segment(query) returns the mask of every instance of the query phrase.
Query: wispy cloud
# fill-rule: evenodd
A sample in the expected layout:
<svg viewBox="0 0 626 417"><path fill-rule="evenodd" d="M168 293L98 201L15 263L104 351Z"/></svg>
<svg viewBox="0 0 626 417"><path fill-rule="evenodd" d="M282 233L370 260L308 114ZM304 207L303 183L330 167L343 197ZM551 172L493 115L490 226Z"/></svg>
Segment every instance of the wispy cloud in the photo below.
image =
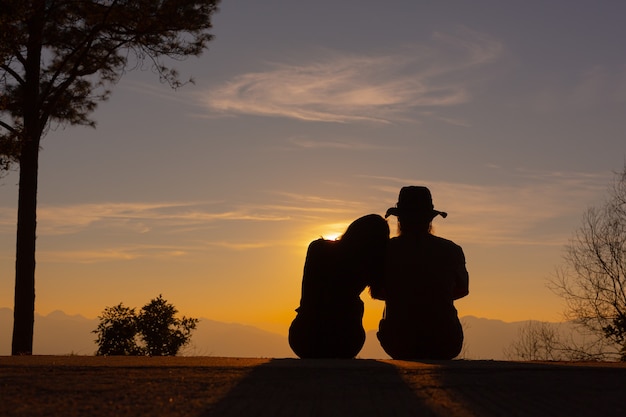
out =
<svg viewBox="0 0 626 417"><path fill-rule="evenodd" d="M244 250L265 248L274 245L269 242L242 242L220 241L216 242L211 242L210 246L220 247L228 249L237 250Z"/></svg>
<svg viewBox="0 0 626 417"><path fill-rule="evenodd" d="M177 258L183 258L198 249L174 245L165 245L147 244L123 245L99 247L98 242L92 242L87 248L81 249L70 248L66 250L53 250L46 248L38 252L38 259L47 262L58 262L63 263L67 262L83 264L90 264L103 262L122 261L128 261L141 259L160 260L171 260Z"/></svg>
<svg viewBox="0 0 626 417"><path fill-rule="evenodd" d="M42 205L38 211L38 235L46 239L41 241L38 250L38 259L47 262L70 262L84 264L121 261L191 259L219 249L231 251L245 251L293 244L288 236L277 234L275 224L289 221L292 227L308 223L320 222L326 218L350 218L355 210L352 202L318 196L269 191L262 201L244 201L239 203L209 202L153 202L149 203L133 202L100 203L65 205ZM4 239L13 239L15 231L14 209L0 206L0 233ZM244 226L234 229L230 226L231 222L248 223L249 227Z"/></svg>
<svg viewBox="0 0 626 417"><path fill-rule="evenodd" d="M346 199L330 198L318 195L270 191L262 193L262 199L227 203L222 201L204 202L153 202L149 203L137 202L59 205L42 205L39 209L38 234L42 237L38 249L38 259L48 263L69 262L83 264L144 260L159 261L177 261L204 258L209 253L222 250L237 252L300 245L299 236L313 225L325 224L331 219L338 219L346 224L359 212L359 203ZM12 219L15 213L9 208L0 207L0 224L3 234L8 236L14 233L15 224ZM235 228L231 222L239 222Z"/></svg>
<svg viewBox="0 0 626 417"><path fill-rule="evenodd" d="M327 194L304 194L267 190L259 200L243 201L232 207L225 207L223 202L81 204L64 206L41 206L39 216L39 235L45 238L40 246L39 258L47 262L65 262L88 263L149 259L158 260L180 260L201 257L216 250L245 251L273 247L291 247L305 243L318 235L338 234L369 205L377 210L393 205L401 186L409 184L424 184L432 189L435 207L450 214L447 219L435 221L436 230L462 244L499 245L535 245L560 246L567 242L585 209L605 195L610 173L508 171L492 166L499 178L509 176L504 183L485 185L437 181L419 178L377 177L367 176L367 195L334 197ZM13 210L0 207L0 224L3 237L11 240L14 230L9 233L9 224L14 227ZM233 228L230 222L246 222L248 226Z"/></svg>
<svg viewBox="0 0 626 417"><path fill-rule="evenodd" d="M338 150L361 151L386 150L392 150L396 149L390 146L371 143L367 143L357 140L317 140L300 137L293 137L288 139L288 142L296 148L307 149L327 149Z"/></svg>
<svg viewBox="0 0 626 417"><path fill-rule="evenodd" d="M273 204L265 205L265 209L273 212L297 214L300 219L315 219L326 218L334 216L344 217L358 212L361 208L361 203L347 199L332 198L311 194L301 194L285 192L272 192L276 197Z"/></svg>
<svg viewBox="0 0 626 417"><path fill-rule="evenodd" d="M483 66L493 61L500 53L503 47L500 43L483 35L467 30L454 35L435 32L430 42L399 49L392 53L365 55L344 54L338 51L324 51L323 56L309 62L297 64L275 63L268 70L237 75L224 85L213 88L199 99L209 110L226 114L246 114L277 117L284 117L310 121L347 123L364 121L382 123L405 119L414 108L455 106L466 102L470 99L468 87L459 75L471 68Z"/></svg>
<svg viewBox="0 0 626 417"><path fill-rule="evenodd" d="M281 191L268 191L261 201L245 201L228 204L220 201L206 202L112 202L59 205L42 204L38 209L38 234L42 236L71 235L91 229L121 230L133 234L142 234L150 232L157 228L169 230L169 233L181 233L204 226L208 227L217 223L240 221L264 223L272 223L293 220L294 213L316 217L331 214L343 214L353 212L358 204L352 201L330 198L312 194L300 194ZM0 206L0 234L14 234L16 224L14 207Z"/></svg>
<svg viewBox="0 0 626 417"><path fill-rule="evenodd" d="M256 221L269 222L285 220L283 216L243 207L223 209L216 203L183 202L179 203L162 202L150 203L122 202L118 203L95 203L58 206L46 205L40 206L38 210L38 230L41 235L55 235L76 233L91 227L119 227L135 233L147 233L156 225L176 228L220 221ZM3 228L14 227L15 223L13 210L5 207L0 207L0 224Z"/></svg>

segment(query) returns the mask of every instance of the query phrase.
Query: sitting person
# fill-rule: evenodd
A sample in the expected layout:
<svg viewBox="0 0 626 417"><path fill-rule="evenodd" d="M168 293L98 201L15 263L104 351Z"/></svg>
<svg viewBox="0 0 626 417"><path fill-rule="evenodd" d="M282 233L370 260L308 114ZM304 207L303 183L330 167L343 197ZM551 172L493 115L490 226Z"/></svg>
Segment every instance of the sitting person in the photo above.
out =
<svg viewBox="0 0 626 417"><path fill-rule="evenodd" d="M460 353L463 343L463 331L453 301L469 294L468 283L469 279L462 248L451 241L435 236L431 232L431 221L438 215L446 217L447 213L434 210L430 191L425 187L402 187L397 205L389 209L386 215L398 215L399 236L391 239L388 246L385 273L382 280L371 287L372 297L385 300L384 314L379 324L378 338L385 352L395 359L452 359Z"/></svg>
<svg viewBox="0 0 626 417"><path fill-rule="evenodd" d="M364 305L360 297L361 292L369 285L375 275L383 274L385 250L389 237L389 227L385 219L380 216L372 214L356 219L347 229L341 238L333 241L322 239L315 240L309 245L304 266L300 304L296 310L297 314L289 329L289 343L295 354L302 358L354 358L362 348L365 340L365 333L362 323Z"/></svg>

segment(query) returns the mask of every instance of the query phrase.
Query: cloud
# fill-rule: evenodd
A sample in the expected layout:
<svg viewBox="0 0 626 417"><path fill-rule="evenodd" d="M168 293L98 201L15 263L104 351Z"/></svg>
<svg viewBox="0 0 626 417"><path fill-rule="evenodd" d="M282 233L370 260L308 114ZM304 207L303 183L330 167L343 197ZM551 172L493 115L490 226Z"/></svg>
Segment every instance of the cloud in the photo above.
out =
<svg viewBox="0 0 626 417"><path fill-rule="evenodd" d="M211 242L210 246L220 247L228 249L237 250L241 250L258 249L273 246L273 244L266 242L236 242L221 241L217 242Z"/></svg>
<svg viewBox="0 0 626 417"><path fill-rule="evenodd" d="M204 257L215 250L240 251L255 250L270 247L291 247L308 243L314 237L341 233L350 222L366 211L382 210L394 204L400 187L407 184L425 184L432 190L435 208L449 212L449 217L435 221L436 231L462 244L563 246L575 230L585 209L603 197L610 179L609 173L549 172L524 170L508 171L493 165L493 176L504 182L497 184L481 185L416 178L361 176L350 181L365 181L364 195L354 194L306 194L268 190L257 200L244 201L229 207L220 201L172 203L111 203L58 206L42 205L39 215L39 234L42 238L38 257L48 262L66 262L89 263L145 259L170 260ZM0 207L0 223L4 240L14 239L14 230L8 233L8 224L14 225L12 209ZM244 227L231 227L231 222L245 222Z"/></svg>
<svg viewBox="0 0 626 417"><path fill-rule="evenodd" d="M277 231L276 222L291 222L289 228L298 227L305 223L315 223L325 218L339 216L346 218L352 217L354 203L311 195L269 192L270 197L260 202L247 201L229 206L220 201L204 202L154 202L150 203L134 202L115 202L63 205L41 205L38 210L38 234L42 239L38 246L38 260L46 262L69 262L83 264L106 262L142 260L171 260L203 257L216 249L224 249L230 251L245 251L272 247L293 245L293 238ZM14 239L15 225L13 209L0 206L0 239L7 242ZM232 228L229 222L247 222L250 227ZM209 234L204 229L211 229Z"/></svg>
<svg viewBox="0 0 626 417"><path fill-rule="evenodd" d="M165 228L186 230L191 227L195 228L203 224L213 224L221 222L246 221L264 223L291 221L293 212L320 214L349 212L356 206L355 202L309 194L300 194L281 191L266 191L261 201L250 200L237 203L226 203L222 201L198 202L112 202L59 205L41 204L38 209L38 234L46 236L65 235L79 233L87 229L101 228L111 230L117 228L139 234L147 233L156 228ZM3 234L13 233L15 227L15 208L0 205L0 226Z"/></svg>
<svg viewBox="0 0 626 417"><path fill-rule="evenodd" d="M275 204L264 205L264 209L272 212L293 214L297 213L299 219L326 219L330 216L338 216L343 217L353 215L363 208L361 202L345 199L331 198L310 194L301 194L285 192L273 192L276 197Z"/></svg>
<svg viewBox="0 0 626 417"><path fill-rule="evenodd" d="M383 146L378 144L366 143L355 140L319 140L309 139L302 137L293 137L288 139L289 143L298 148L305 149L328 149L337 150L360 151L392 150L397 149L390 146Z"/></svg>
<svg viewBox="0 0 626 417"><path fill-rule="evenodd" d="M345 123L360 122L388 123L399 120L409 119L409 113L416 108L447 107L466 103L471 99L466 80L462 75L471 68L484 66L497 58L502 48L500 43L470 30L463 30L455 35L435 33L429 43L400 48L392 53L365 55L348 54L335 51L326 51L316 60L297 64L275 63L268 70L237 75L223 85L214 87L199 99L210 111L226 114L244 114L274 117L283 117L309 121Z"/></svg>
<svg viewBox="0 0 626 417"><path fill-rule="evenodd" d="M111 247L95 248L99 242L95 242L89 245L92 249L79 249L55 250L45 249L38 252L38 260L50 263L64 263L68 262L82 264L90 264L103 262L126 261L130 261L140 259L163 260L171 260L175 258L182 258L196 250L195 248L188 248L172 245L152 245L148 244L138 245L126 245Z"/></svg>
<svg viewBox="0 0 626 417"><path fill-rule="evenodd" d="M78 233L88 228L98 227L113 228L119 228L136 233L147 233L155 226L176 228L220 221L251 221L272 222L286 220L284 216L259 211L252 208L241 207L237 208L221 208L219 203L179 202L181 203L161 202L152 203L118 202L116 203L94 203L59 206L47 205L41 205L38 209L38 233L42 235L58 235ZM7 232L10 227L15 228L15 212L9 207L0 207L0 224Z"/></svg>

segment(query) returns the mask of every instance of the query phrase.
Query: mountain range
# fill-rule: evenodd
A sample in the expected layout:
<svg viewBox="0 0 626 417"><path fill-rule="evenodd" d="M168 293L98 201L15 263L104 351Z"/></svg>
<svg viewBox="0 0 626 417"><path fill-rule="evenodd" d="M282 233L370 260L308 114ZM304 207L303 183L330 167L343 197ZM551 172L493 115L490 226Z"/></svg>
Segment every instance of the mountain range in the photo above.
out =
<svg viewBox="0 0 626 417"><path fill-rule="evenodd" d="M295 356L289 347L286 336L243 324L219 322L202 317L192 337L191 342L181 353L186 356L264 357L282 358ZM55 311L47 315L36 315L33 351L35 355L93 355L97 349L94 331L98 324L98 319L91 319L78 315L69 315L61 311ZM518 337L520 330L528 321L512 322L469 316L461 318L465 334L465 347L460 357L467 359L485 359L502 360L507 359L505 351ZM0 308L0 355L9 355L11 348L13 313L10 308ZM383 359L389 358L377 342L375 329L367 332L366 342L359 356L360 358Z"/></svg>

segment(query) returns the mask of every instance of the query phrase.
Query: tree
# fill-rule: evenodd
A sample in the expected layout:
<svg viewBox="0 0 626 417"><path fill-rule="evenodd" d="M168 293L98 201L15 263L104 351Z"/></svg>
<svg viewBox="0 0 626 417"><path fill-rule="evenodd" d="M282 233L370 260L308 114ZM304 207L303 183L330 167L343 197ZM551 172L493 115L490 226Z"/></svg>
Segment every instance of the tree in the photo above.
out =
<svg viewBox="0 0 626 417"><path fill-rule="evenodd" d="M558 269L555 278L550 281L550 288L566 301L566 317L581 325L593 333L604 337L609 343L607 354L619 357L622 361L626 361L626 163L623 171L616 174L607 198L601 206L589 208L583 215L582 224L566 247L563 266Z"/></svg>
<svg viewBox="0 0 626 417"><path fill-rule="evenodd" d="M181 348L188 344L199 320L195 318L189 318L184 316L180 319L175 316L179 311L160 295L143 306L138 316L133 308L124 307L122 303L113 307L106 307L100 319L97 329L92 331L98 335L96 342L99 346L96 355L137 355L160 356L175 356Z"/></svg>
<svg viewBox="0 0 626 417"><path fill-rule="evenodd" d="M517 339L503 352L510 359L518 359L527 361L542 360L559 360L558 352L559 338L556 329L547 322L529 321L518 329Z"/></svg>
<svg viewBox="0 0 626 417"><path fill-rule="evenodd" d="M106 307L101 316L98 317L100 322L95 332L98 336L96 341L98 348L96 355L138 355L142 354L142 350L138 347L136 342L137 330L137 317L134 308L126 307L121 303L113 307Z"/></svg>
<svg viewBox="0 0 626 417"><path fill-rule="evenodd" d="M571 322L559 323L554 323L535 321L528 321L519 327L517 337L504 351L505 356L510 360L539 361L594 361L610 359L610 355L607 354L607 344L605 339L587 331L579 325Z"/></svg>
<svg viewBox="0 0 626 417"><path fill-rule="evenodd" d="M182 319L175 318L176 313L178 312L174 306L170 304L160 296L153 300L142 308L138 318L138 330L141 338L145 344L146 354L150 356L174 356L184 346L189 342L191 333L196 327L199 320L194 318L188 318L183 315Z"/></svg>
<svg viewBox="0 0 626 417"><path fill-rule="evenodd" d="M112 94L108 87L116 83L126 71L141 67L147 62L162 81L175 88L183 85L176 70L168 67L163 59L179 59L200 55L213 37L208 31L219 0L3 0L0 9L0 169L6 170L15 163L19 168L18 217L17 225L15 299L12 354L32 354L35 296L35 253L38 170L40 143L51 124L96 126L90 115L95 110L99 101L105 100Z"/></svg>

